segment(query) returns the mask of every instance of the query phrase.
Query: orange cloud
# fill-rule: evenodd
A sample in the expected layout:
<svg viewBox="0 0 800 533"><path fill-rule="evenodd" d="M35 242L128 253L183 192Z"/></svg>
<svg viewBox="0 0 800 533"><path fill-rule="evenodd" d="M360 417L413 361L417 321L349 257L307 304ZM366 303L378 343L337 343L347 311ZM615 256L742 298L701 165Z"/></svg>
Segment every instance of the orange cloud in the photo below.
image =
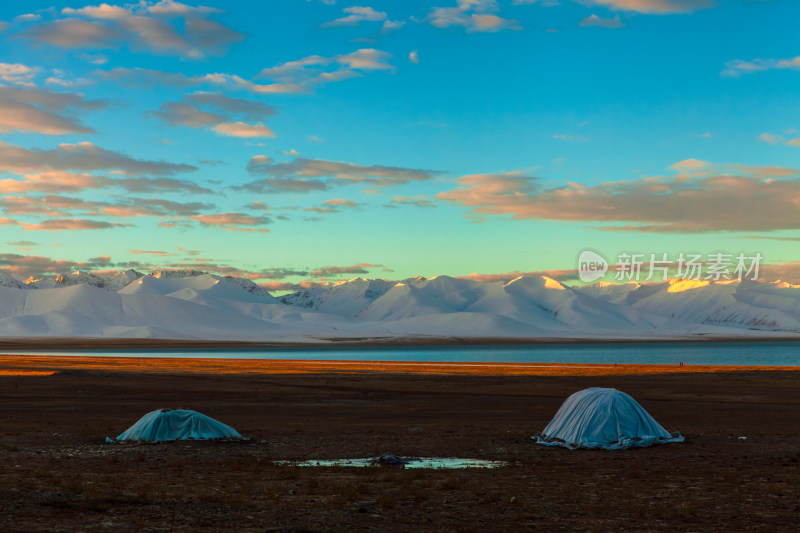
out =
<svg viewBox="0 0 800 533"><path fill-rule="evenodd" d="M439 194L435 198L468 207L474 216L509 215L514 219L538 219L595 223L599 222L630 223L624 226L607 226L600 229L614 230L681 233L731 231L762 231L800 228L800 179L763 179L767 175L797 176L799 171L777 167L746 167L738 165L739 175L702 173L697 177L682 175L671 177L658 177L605 183L595 186L581 186L574 184L558 187L545 187L535 178L509 174L498 175L484 174L468 175L457 179L459 187ZM674 165L677 170L707 167L708 163L688 160Z"/></svg>
<svg viewBox="0 0 800 533"><path fill-rule="evenodd" d="M99 221L83 219L48 219L38 223L21 223L22 229L26 231L42 230L47 231L80 230L88 230L107 229L115 227L123 227L130 226L130 224L114 223L103 221Z"/></svg>
<svg viewBox="0 0 800 533"><path fill-rule="evenodd" d="M216 125L212 129L220 135L244 138L269 137L276 137L275 133L268 127L260 123L254 124L249 124L242 122L227 122Z"/></svg>
<svg viewBox="0 0 800 533"><path fill-rule="evenodd" d="M271 223L271 218L263 216L253 216L240 213L230 212L225 213L211 214L203 214L191 216L190 219L208 227L220 227L227 231L239 231L250 232L254 231L261 232L269 232L269 229L257 227Z"/></svg>

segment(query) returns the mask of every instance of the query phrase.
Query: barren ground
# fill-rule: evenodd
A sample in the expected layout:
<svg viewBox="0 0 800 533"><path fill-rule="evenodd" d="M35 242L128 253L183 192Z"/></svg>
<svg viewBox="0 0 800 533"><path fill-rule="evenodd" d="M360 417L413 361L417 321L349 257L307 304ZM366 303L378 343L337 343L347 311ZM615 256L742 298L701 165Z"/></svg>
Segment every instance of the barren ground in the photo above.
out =
<svg viewBox="0 0 800 533"><path fill-rule="evenodd" d="M492 531L530 529L549 531L795 531L800 518L800 371L791 369L570 365L344 364L280 361L90 359L0 356L0 531ZM687 442L631 451L571 451L535 446L529 437L544 428L568 394L590 386L614 387L633 395L666 429L682 431ZM144 414L161 406L195 409L235 427L252 440L247 443L175 443L151 445L108 445L103 437L118 435ZM378 456L382 451L400 455L467 457L510 461L510 466L492 470L399 470L391 468L304 468L273 465L273 460Z"/></svg>

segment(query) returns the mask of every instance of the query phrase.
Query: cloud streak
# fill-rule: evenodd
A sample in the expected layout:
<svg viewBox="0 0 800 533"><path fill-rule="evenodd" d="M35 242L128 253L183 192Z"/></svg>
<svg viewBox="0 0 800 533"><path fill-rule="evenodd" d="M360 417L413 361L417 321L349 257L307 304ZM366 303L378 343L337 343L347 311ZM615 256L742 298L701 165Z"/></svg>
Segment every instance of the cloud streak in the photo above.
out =
<svg viewBox="0 0 800 533"><path fill-rule="evenodd" d="M113 170L128 175L143 175L166 176L198 170L194 165L137 159L115 151L105 149L89 142L83 142L76 144L61 144L53 149L28 149L0 141L0 169L14 173L39 172L51 170L75 170L80 171Z"/></svg>
<svg viewBox="0 0 800 533"><path fill-rule="evenodd" d="M464 176L455 180L460 184L457 188L437 195L436 199L458 204L470 209L471 216L507 215L515 219L535 219L591 223L608 223L615 224L596 228L611 231L678 233L764 231L784 229L800 229L800 171L778 167L750 167L739 165L730 167L737 173L720 173L721 168L702 161L688 160L672 166L681 174L673 177L654 177L637 180L609 182L594 186L583 186L571 183L561 187L546 187L536 178L515 174L479 174Z"/></svg>
<svg viewBox="0 0 800 533"><path fill-rule="evenodd" d="M297 157L287 162L275 162L272 158L262 155L252 157L247 166L248 173L256 175L270 176L235 188L255 192L307 192L315 190L326 190L333 185L356 184L368 184L380 187L387 187L412 182L428 181L442 173L437 171L378 165L362 165L351 163Z"/></svg>
<svg viewBox="0 0 800 533"><path fill-rule="evenodd" d="M49 135L59 135L77 133L94 133L93 129L83 125L75 115L80 112L105 108L108 104L107 100L86 100L82 95L49 91L30 86L22 87L4 86L0 85L0 132L39 133Z"/></svg>
<svg viewBox="0 0 800 533"><path fill-rule="evenodd" d="M121 6L105 4L80 8L64 8L60 13L66 17L30 26L15 36L37 43L67 49L117 49L124 46L134 52L145 52L159 55L178 56L187 59L203 59L207 57L224 55L230 46L243 40L246 36L211 18L223 11L202 6L195 7L167 0L158 2L143 2Z"/></svg>

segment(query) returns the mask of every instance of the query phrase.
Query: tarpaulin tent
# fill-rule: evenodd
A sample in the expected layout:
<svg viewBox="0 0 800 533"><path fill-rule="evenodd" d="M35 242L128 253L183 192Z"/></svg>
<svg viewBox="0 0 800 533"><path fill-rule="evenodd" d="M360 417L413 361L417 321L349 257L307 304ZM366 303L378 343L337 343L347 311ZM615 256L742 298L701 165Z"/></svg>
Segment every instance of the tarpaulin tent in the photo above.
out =
<svg viewBox="0 0 800 533"><path fill-rule="evenodd" d="M681 442L685 439L678 432L671 434L655 421L632 397L625 393L612 388L595 388L580 390L567 398L543 432L533 437L536 443L548 446L561 446L569 449L588 448L597 448L611 450L645 447L663 443Z"/></svg>
<svg viewBox="0 0 800 533"><path fill-rule="evenodd" d="M160 409L146 414L130 428L114 439L106 438L107 442L123 442L127 441L150 442L165 442L177 440L223 440L227 441L240 440L246 440L234 429L216 420L195 411L180 409Z"/></svg>

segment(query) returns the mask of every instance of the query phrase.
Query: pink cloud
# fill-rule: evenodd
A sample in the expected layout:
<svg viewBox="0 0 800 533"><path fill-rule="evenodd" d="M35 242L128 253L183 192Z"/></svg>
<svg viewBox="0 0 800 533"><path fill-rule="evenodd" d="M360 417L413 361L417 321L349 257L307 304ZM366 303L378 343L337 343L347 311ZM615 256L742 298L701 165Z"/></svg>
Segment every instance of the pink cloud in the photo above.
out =
<svg viewBox="0 0 800 533"><path fill-rule="evenodd" d="M785 177L799 175L798 171L779 167L747 167L736 165L739 174L715 174L705 170L695 174L609 182L594 186L567 185L558 187L545 187L535 178L511 174L480 174L464 176L456 180L459 184L458 188L436 195L437 199L459 204L470 209L472 216L507 215L515 219L536 219L593 223L629 223L623 227L607 226L601 229L652 232L671 232L678 233L732 231L762 231L800 228L798 209L800 205L800 179ZM674 165L675 170L714 169L704 162L689 160ZM767 175L785 179L764 179Z"/></svg>
<svg viewBox="0 0 800 533"><path fill-rule="evenodd" d="M38 223L21 223L22 229L26 231L34 231L38 230L51 231L78 230L90 230L107 229L117 227L126 227L131 225L129 224L116 223L110 222L71 218L69 219L48 219Z"/></svg>
<svg viewBox="0 0 800 533"><path fill-rule="evenodd" d="M242 231L249 232L253 231L262 232L269 232L269 229L257 227L271 223L271 219L264 216L253 216L240 213L230 212L215 214L203 214L191 216L190 219L195 221L204 226L213 227L219 227L229 231Z"/></svg>

